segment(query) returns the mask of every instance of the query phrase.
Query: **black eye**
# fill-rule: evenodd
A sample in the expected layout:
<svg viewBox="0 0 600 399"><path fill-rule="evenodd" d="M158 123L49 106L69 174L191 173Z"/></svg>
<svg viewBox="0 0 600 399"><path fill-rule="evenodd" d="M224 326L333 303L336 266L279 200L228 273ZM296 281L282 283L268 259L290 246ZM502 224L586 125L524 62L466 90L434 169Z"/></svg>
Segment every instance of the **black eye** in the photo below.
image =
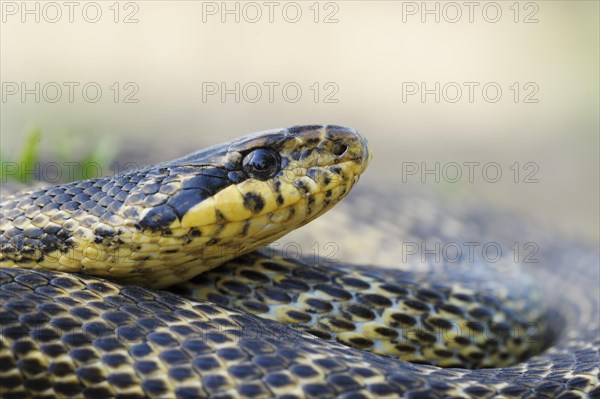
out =
<svg viewBox="0 0 600 399"><path fill-rule="evenodd" d="M280 169L280 159L279 154L274 151L264 148L260 148L248 153L243 160L242 165L243 172L250 177L260 180L266 180L276 175Z"/></svg>

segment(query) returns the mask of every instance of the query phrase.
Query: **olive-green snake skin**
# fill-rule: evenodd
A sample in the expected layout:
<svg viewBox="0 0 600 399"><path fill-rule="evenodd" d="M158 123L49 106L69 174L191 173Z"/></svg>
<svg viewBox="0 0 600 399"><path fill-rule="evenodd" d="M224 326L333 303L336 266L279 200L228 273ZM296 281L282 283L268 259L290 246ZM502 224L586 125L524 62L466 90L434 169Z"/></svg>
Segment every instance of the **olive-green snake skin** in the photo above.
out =
<svg viewBox="0 0 600 399"><path fill-rule="evenodd" d="M332 125L295 127L260 133L194 153L179 159L115 176L49 187L7 196L0 203L0 398L382 398L600 398L600 268L597 248L566 239L465 202L453 203L421 190L382 186L358 187L325 218L319 218L318 248L347 248L359 265L324 260L319 256L298 255L298 245L259 249L323 214L347 195L372 158L366 139L352 129ZM504 248L506 253L492 260L479 250L457 256L449 250L460 246ZM535 243L535 262L507 251ZM387 264L387 269L368 265Z"/></svg>

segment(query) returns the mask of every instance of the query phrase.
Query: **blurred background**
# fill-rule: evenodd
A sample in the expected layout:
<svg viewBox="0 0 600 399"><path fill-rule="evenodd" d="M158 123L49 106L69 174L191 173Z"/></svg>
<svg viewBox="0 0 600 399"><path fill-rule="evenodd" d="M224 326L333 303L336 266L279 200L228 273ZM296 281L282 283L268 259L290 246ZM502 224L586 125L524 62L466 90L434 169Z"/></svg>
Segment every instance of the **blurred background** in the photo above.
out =
<svg viewBox="0 0 600 399"><path fill-rule="evenodd" d="M37 141L43 160L61 159L61 173L69 171L63 162L83 159L92 151L109 160L100 169L104 174L180 156L210 144L229 140L251 132L300 124L339 124L354 127L368 136L375 158L360 184L433 186L437 190L482 198L492 205L523 214L524 218L551 223L568 234L599 242L599 3L594 1L479 2L343 1L251 2L149 1L48 3L3 1L0 45L2 93L0 125L2 160L19 163L29 136Z"/></svg>

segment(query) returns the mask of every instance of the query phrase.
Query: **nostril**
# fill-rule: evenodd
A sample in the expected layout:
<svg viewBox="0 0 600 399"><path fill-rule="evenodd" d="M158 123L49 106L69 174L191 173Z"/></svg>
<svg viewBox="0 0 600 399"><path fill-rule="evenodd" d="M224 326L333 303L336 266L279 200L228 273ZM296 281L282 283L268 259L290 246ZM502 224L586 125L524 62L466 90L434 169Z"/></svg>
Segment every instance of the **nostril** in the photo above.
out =
<svg viewBox="0 0 600 399"><path fill-rule="evenodd" d="M348 147L347 145L342 143L336 142L335 144L334 142L332 149L331 148L332 153L336 156L340 156L344 154L346 151Z"/></svg>

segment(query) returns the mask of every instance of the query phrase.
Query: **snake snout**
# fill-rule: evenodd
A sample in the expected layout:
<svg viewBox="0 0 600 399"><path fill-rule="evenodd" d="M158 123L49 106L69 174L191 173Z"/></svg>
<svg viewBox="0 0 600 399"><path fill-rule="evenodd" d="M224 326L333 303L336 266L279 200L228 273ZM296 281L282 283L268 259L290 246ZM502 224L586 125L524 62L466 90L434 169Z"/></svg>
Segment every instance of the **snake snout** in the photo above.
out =
<svg viewBox="0 0 600 399"><path fill-rule="evenodd" d="M372 157L372 154L367 139L361 133L354 129L347 127L335 125L328 125L326 128L326 138L332 142L331 146L329 150L338 160L352 160L360 165L359 174L365 171Z"/></svg>

